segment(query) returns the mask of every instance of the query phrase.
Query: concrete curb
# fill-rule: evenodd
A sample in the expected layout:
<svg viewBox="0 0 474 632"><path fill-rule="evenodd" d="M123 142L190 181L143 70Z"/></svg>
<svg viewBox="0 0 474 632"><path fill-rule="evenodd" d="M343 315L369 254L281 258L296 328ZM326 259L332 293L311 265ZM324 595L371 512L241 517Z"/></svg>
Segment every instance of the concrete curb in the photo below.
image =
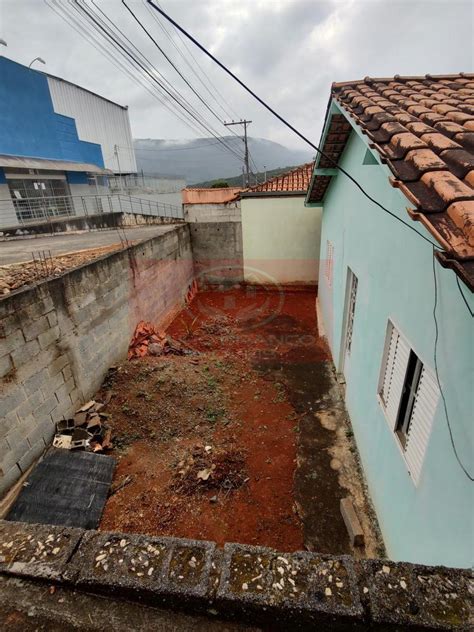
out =
<svg viewBox="0 0 474 632"><path fill-rule="evenodd" d="M52 581L86 591L196 613L202 613L271 626L271 629L366 630L471 630L473 625L471 601L474 593L474 582L468 570L424 566L380 560L355 561L349 556L330 556L306 552L280 553L272 549L236 544L226 544L222 552L213 542L83 530L71 528L0 521L0 571L16 576Z"/></svg>

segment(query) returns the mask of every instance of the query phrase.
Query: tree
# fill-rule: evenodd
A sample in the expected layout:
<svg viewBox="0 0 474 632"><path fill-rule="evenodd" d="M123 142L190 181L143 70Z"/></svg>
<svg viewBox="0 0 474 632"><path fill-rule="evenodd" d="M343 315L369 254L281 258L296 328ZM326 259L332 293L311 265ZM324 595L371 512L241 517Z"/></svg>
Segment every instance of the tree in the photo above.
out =
<svg viewBox="0 0 474 632"><path fill-rule="evenodd" d="M211 185L211 188L228 188L229 186L229 185L226 181L220 180L215 182Z"/></svg>

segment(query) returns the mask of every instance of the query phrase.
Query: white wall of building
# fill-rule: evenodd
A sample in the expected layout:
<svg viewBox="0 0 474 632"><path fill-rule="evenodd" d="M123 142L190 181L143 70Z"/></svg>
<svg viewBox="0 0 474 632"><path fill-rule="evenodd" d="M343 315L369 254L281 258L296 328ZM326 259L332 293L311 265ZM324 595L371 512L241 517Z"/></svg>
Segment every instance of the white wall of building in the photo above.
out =
<svg viewBox="0 0 474 632"><path fill-rule="evenodd" d="M305 208L304 203L304 196L294 196L282 197L271 196L267 197L248 198L242 197L241 204L244 269L244 277L248 282L253 281L256 273L261 272L264 277L283 284L317 284L319 268L319 258L322 210L318 208Z"/></svg>
<svg viewBox="0 0 474 632"><path fill-rule="evenodd" d="M48 82L55 112L75 119L79 138L84 141L101 144L106 168L118 173L135 173L137 169L127 108L115 104L75 85L48 75ZM118 156L114 153L116 144Z"/></svg>

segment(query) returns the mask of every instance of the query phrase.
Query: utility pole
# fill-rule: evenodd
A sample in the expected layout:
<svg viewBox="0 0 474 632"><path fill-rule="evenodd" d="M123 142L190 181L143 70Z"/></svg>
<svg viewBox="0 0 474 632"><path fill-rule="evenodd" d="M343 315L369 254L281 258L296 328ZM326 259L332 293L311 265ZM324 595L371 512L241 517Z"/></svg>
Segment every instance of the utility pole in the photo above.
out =
<svg viewBox="0 0 474 632"><path fill-rule="evenodd" d="M119 174L120 191L123 192L122 176L119 158L119 149L117 144L115 144L114 147L114 153L116 158Z"/></svg>
<svg viewBox="0 0 474 632"><path fill-rule="evenodd" d="M244 161L245 169L245 186L248 187L250 186L250 179L249 156L248 150L247 131L247 126L253 121L247 120L242 120L238 121L233 121L228 123L224 122L224 126L243 125L244 127L244 136L243 140L245 145Z"/></svg>

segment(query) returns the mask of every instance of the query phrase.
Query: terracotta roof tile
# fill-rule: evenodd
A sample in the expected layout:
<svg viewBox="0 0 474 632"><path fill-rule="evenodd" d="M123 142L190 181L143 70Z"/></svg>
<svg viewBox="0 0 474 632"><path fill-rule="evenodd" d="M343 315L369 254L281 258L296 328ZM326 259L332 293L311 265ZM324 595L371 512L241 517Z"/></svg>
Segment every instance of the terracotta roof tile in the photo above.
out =
<svg viewBox="0 0 474 632"><path fill-rule="evenodd" d="M439 260L457 271L474 292L474 75L462 73L455 75L413 77L373 78L367 77L361 81L333 84L332 96L363 130L395 176L390 182L399 188L416 208L409 211L413 218L422 222L448 252ZM308 195L308 201L321 201L330 182L330 176L317 176ZM332 148L331 157L338 161L344 147L340 144ZM332 167L331 163L320 158L318 166ZM348 137L347 130L342 136Z"/></svg>
<svg viewBox="0 0 474 632"><path fill-rule="evenodd" d="M263 183L249 188L246 193L255 192L306 192L310 183L314 167L314 162L310 162L290 171L267 180Z"/></svg>

